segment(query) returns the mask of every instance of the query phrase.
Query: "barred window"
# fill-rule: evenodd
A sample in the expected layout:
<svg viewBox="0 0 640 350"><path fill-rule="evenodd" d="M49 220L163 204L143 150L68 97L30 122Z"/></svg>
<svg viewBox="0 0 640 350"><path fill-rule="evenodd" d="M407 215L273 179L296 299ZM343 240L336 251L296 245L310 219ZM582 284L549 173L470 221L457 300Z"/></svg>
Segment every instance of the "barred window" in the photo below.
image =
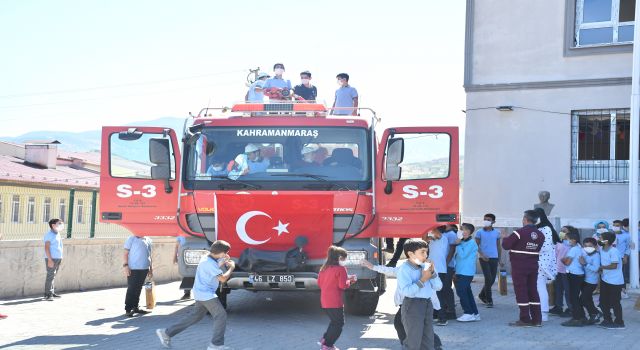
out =
<svg viewBox="0 0 640 350"><path fill-rule="evenodd" d="M588 182L595 183L628 183L629 153L630 109L609 109L607 110L588 110L572 112L572 155L571 182L578 183Z"/></svg>

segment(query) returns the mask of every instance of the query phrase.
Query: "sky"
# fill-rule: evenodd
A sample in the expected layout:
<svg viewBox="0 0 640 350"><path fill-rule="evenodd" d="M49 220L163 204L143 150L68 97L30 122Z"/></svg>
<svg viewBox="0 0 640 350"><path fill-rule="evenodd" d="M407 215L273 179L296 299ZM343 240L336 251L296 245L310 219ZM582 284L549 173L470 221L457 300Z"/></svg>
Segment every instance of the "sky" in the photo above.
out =
<svg viewBox="0 0 640 350"><path fill-rule="evenodd" d="M360 106L373 108L382 119L381 128L400 126L464 126L465 95L463 90L465 1L299 1L217 1L29 0L0 0L0 136L17 136L30 131L45 130L83 131L97 129L104 125L117 125L163 117L185 117L207 106L228 106L243 99L247 89L245 83L249 68L259 67L270 74L274 63L283 62L286 68L285 77L298 84L300 71L312 71L312 84L317 86L320 100L333 104L337 73L346 72L351 76L350 83L360 94Z"/></svg>

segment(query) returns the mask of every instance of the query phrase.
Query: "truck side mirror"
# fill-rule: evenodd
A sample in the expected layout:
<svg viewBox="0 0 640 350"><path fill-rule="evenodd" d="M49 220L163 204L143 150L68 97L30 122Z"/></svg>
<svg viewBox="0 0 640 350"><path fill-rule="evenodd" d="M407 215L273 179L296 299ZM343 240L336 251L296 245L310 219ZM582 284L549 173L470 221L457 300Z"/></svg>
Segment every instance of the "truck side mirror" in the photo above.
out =
<svg viewBox="0 0 640 350"><path fill-rule="evenodd" d="M165 180L165 193L172 193L172 188L169 182L171 176L170 153L170 143L168 138L153 138L149 140L149 152L150 162L154 164L151 168L151 178Z"/></svg>
<svg viewBox="0 0 640 350"><path fill-rule="evenodd" d="M386 159L385 176L388 181L396 181L400 179L401 175L401 169L400 164L402 163L404 155L404 139L400 138L390 139L387 150Z"/></svg>

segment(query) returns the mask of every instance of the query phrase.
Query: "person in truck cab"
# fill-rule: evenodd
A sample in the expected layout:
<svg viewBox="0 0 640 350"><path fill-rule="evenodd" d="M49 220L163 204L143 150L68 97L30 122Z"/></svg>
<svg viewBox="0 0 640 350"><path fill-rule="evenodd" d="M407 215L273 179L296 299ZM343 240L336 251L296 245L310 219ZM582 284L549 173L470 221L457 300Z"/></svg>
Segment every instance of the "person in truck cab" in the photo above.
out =
<svg viewBox="0 0 640 350"><path fill-rule="evenodd" d="M239 176L250 174L265 172L270 164L269 160L260 155L260 149L257 145L249 143L245 147L244 153L238 155L233 161L229 163L227 170L229 171L229 176L237 178Z"/></svg>
<svg viewBox="0 0 640 350"><path fill-rule="evenodd" d="M217 157L213 157L211 164L208 168L207 171L207 175L212 176L226 176L228 175L228 171L225 167L225 163L221 158Z"/></svg>

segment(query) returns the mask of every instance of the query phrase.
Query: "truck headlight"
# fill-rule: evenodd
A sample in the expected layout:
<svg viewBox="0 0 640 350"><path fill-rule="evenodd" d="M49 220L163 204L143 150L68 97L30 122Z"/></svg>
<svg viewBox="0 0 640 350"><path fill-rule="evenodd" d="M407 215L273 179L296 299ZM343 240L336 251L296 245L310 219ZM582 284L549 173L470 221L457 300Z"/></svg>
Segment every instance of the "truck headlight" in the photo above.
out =
<svg viewBox="0 0 640 350"><path fill-rule="evenodd" d="M209 254L209 251L205 250L184 250L183 255L185 264L190 265L198 265L202 258Z"/></svg>
<svg viewBox="0 0 640 350"><path fill-rule="evenodd" d="M360 266L361 261L366 260L367 258L367 252L365 251L347 251L346 266Z"/></svg>

